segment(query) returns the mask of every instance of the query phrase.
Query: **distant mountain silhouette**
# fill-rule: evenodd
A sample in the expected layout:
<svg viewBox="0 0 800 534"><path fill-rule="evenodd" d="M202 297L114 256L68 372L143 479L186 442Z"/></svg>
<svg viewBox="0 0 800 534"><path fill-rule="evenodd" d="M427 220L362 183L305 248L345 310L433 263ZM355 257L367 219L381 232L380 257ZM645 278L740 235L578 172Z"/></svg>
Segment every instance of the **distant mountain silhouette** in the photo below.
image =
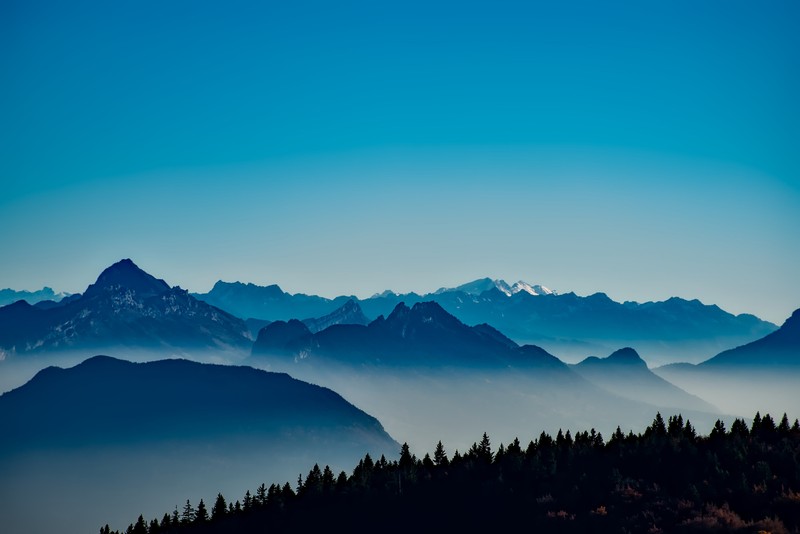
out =
<svg viewBox="0 0 800 534"><path fill-rule="evenodd" d="M336 324L348 324L367 325L370 321L363 313L358 303L353 299L349 299L344 305L323 317L306 319L302 321L309 329L313 334Z"/></svg>
<svg viewBox="0 0 800 534"><path fill-rule="evenodd" d="M634 373L619 373L613 365L616 360L626 360L624 352L613 356L611 368L600 373L625 375L624 391L608 387L613 378L599 386L539 346L520 346L489 325L467 326L434 302L419 302L410 307L401 303L386 317L382 316L367 325L334 325L314 334L300 320L276 321L261 330L252 351L251 365L284 371L312 382L328 385L361 405L373 407L377 416L417 440L430 440L442 435L457 442L469 431L476 432L481 428L505 434L515 425L585 424L607 433L622 423L627 424L649 418L654 411L679 405L692 407L679 410L694 422L713 423L717 416L713 407L670 386L667 382L651 375L644 364ZM645 399L632 398L633 392L645 392ZM653 382L660 388L653 393Z"/></svg>
<svg viewBox="0 0 800 534"><path fill-rule="evenodd" d="M311 462L347 467L368 452L377 459L382 454L395 454L400 446L386 433L379 422L332 391L279 374L243 367L203 364L182 360L165 360L138 364L99 355L71 368L46 368L24 385L0 396L0 463L1 529L5 532L42 532L55 531L73 534L95 531L98 524L123 522L130 506L147 515L156 514L165 502L180 505L190 495L194 503L203 496L207 503L218 492L230 493L246 484L254 488L262 482L295 481L298 473Z"/></svg>
<svg viewBox="0 0 800 534"><path fill-rule="evenodd" d="M768 367L788 367L800 370L800 308L790 316L778 330L760 339L739 347L725 351L702 363L701 367L716 368L725 366L734 367L740 366L761 368Z"/></svg>
<svg viewBox="0 0 800 534"><path fill-rule="evenodd" d="M339 297L333 300L311 295L285 293L278 285L260 286L238 282L233 283L217 281L210 292L203 294L193 294L194 297L215 306L241 318L254 318L272 321L308 317L320 317L332 312L346 303L352 297Z"/></svg>
<svg viewBox="0 0 800 534"><path fill-rule="evenodd" d="M133 363L105 356L96 356L72 368L48 367L24 385L0 396L0 415L4 428L0 441L0 450L125 443L177 439L182 440L215 437L227 439L232 435L279 437L284 433L302 434L349 443L359 443L358 450L394 448L396 444L385 432L379 422L347 402L331 390L302 382L282 373L272 373L247 367L202 364L185 360L164 360L146 363Z"/></svg>
<svg viewBox="0 0 800 534"><path fill-rule="evenodd" d="M302 323L295 320L274 322L261 330L253 348L253 354L287 354L311 361L318 359L359 364L367 363L394 366L413 366L438 367L452 365L468 368L543 365L567 370L565 365L556 358L539 348L525 350L496 330L485 324L474 327L467 326L434 302L418 302L411 308L400 302L388 317L381 316L368 325L333 325L315 334Z"/></svg>
<svg viewBox="0 0 800 534"><path fill-rule="evenodd" d="M709 412L717 412L716 408L703 400L686 392L650 371L645 362L633 348L622 348L605 358L589 357L578 364L570 366L573 370L591 382L611 392L623 397L659 406L663 406L679 409L688 409Z"/></svg>
<svg viewBox="0 0 800 534"><path fill-rule="evenodd" d="M655 368L654 372L685 390L702 396L728 412L740 414L755 411L785 411L791 413L800 411L800 397L797 393L800 380L800 310L796 310L778 330L750 343L724 351L699 364L675 363Z"/></svg>
<svg viewBox="0 0 800 534"><path fill-rule="evenodd" d="M463 322L469 324L488 323L520 343L532 343L562 354L580 355L632 344L656 361L673 361L684 358L700 361L703 356L736 345L750 342L776 330L777 326L747 314L735 316L713 305L674 297L662 302L615 302L602 292L583 297L570 293L558 294L545 287L521 282L510 285L502 280L484 278L453 288L443 288L426 296L414 293L398 294L386 291L361 300L355 299L366 317L388 316L400 302L412 307L417 302L434 301ZM270 320L288 320L293 318L318 317L331 313L353 297L330 299L302 294L292 295L275 286L261 287L250 284L217 282L210 293L195 296L242 318L253 317Z"/></svg>
<svg viewBox="0 0 800 534"><path fill-rule="evenodd" d="M24 302L0 308L0 348L6 356L35 352L81 348L98 348L118 346L152 348L247 348L251 343L246 326L242 320L194 298L178 287L170 288L168 284L139 269L131 260L125 259L111 266L102 272L95 283L89 286L84 294L63 304L41 308L33 307Z"/></svg>
<svg viewBox="0 0 800 534"><path fill-rule="evenodd" d="M70 295L67 293L55 293L51 287L45 287L40 290L34 291L18 291L8 288L0 289L0 306L4 306L15 302L19 300L24 300L33 305L45 301L50 301L57 302Z"/></svg>

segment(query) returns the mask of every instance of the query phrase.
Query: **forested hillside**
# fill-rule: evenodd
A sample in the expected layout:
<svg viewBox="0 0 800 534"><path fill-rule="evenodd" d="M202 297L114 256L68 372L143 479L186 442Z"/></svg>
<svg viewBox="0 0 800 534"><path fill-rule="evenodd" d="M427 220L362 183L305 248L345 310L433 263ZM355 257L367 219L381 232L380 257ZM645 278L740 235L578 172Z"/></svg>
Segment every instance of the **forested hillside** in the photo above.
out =
<svg viewBox="0 0 800 534"><path fill-rule="evenodd" d="M363 458L349 475L316 466L294 483L264 485L231 500L220 494L213 503L187 501L161 518L148 521L141 517L126 530L135 534L258 532L501 532L508 529L548 532L797 532L800 527L800 425L796 419L792 426L785 414L777 424L770 415L756 415L751 424L737 418L728 430L720 420L706 437L698 435L690 422L677 415L664 420L659 413L642 434L623 434L619 429L607 440L593 430L575 433L559 431L556 438L544 433L526 445L518 441L494 447L486 434L467 451L448 453L440 441L431 455L418 458L404 444L398 460ZM100 534L113 532L105 525Z"/></svg>

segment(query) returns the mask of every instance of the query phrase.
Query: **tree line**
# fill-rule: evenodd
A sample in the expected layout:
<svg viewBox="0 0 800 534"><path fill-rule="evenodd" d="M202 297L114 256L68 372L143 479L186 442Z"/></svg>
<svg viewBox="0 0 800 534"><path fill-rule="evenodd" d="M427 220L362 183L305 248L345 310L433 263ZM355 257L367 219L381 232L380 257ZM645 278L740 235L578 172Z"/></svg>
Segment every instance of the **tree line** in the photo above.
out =
<svg viewBox="0 0 800 534"><path fill-rule="evenodd" d="M123 532L127 534L181 534L239 532L308 532L326 529L356 532L424 532L462 530L540 529L549 532L615 531L620 532L800 532L800 422L790 423L785 413L778 423L769 415L756 415L751 423L736 418L729 430L720 419L706 436L698 435L691 423L679 414L664 420L660 412L642 434L624 433L618 427L608 440L594 430L573 433L559 430L555 437L544 432L525 446L517 439L494 448L487 433L467 450L449 455L440 441L433 452L418 459L404 443L397 460L373 459L367 454L349 474L315 466L295 483L262 485L231 503L219 493L210 509L202 499L195 506L189 501L160 518L147 521L142 515ZM100 534L123 534L106 526L100 529Z"/></svg>

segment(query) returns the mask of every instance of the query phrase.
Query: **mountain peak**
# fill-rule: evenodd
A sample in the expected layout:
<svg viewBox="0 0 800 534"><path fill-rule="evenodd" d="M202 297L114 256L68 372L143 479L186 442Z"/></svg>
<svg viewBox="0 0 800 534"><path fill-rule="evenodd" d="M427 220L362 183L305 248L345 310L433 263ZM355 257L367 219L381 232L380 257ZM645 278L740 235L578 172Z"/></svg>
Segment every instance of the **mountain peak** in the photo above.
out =
<svg viewBox="0 0 800 534"><path fill-rule="evenodd" d="M622 364L635 364L637 365L642 364L646 365L644 361L634 349L629 347L624 347L624 348L617 350L607 357L607 361Z"/></svg>
<svg viewBox="0 0 800 534"><path fill-rule="evenodd" d="M555 294L557 293L544 286L538 284L534 285L528 283L520 280L512 285L501 279L492 279L488 277L484 277L458 286L454 288L441 288L433 294L440 294L454 291L458 291L472 295L480 295L488 291L498 291L509 297L521 292L527 293L534 296Z"/></svg>
<svg viewBox="0 0 800 534"><path fill-rule="evenodd" d="M119 287L131 290L143 297L160 294L170 289L169 285L163 280L156 278L142 270L131 259L123 259L107 268L100 274L96 282L87 288L85 295L90 296L110 288Z"/></svg>

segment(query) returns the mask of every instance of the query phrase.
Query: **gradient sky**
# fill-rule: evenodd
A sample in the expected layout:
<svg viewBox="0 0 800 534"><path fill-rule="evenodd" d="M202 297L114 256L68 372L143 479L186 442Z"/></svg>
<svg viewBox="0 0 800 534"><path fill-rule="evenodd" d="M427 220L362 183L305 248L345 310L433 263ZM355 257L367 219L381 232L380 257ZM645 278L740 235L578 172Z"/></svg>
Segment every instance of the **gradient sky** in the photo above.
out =
<svg viewBox="0 0 800 534"><path fill-rule="evenodd" d="M275 283L292 292L368 295L386 289L423 292L485 276L524 280L584 295L603 290L616 300L661 300L673 295L715 303L734 313L749 312L781 324L800 301L800 2L738 2L546 2L136 2L4 0L0 5L0 287L83 291L104 267L126 256L173 285L206 292L217 279Z"/></svg>

